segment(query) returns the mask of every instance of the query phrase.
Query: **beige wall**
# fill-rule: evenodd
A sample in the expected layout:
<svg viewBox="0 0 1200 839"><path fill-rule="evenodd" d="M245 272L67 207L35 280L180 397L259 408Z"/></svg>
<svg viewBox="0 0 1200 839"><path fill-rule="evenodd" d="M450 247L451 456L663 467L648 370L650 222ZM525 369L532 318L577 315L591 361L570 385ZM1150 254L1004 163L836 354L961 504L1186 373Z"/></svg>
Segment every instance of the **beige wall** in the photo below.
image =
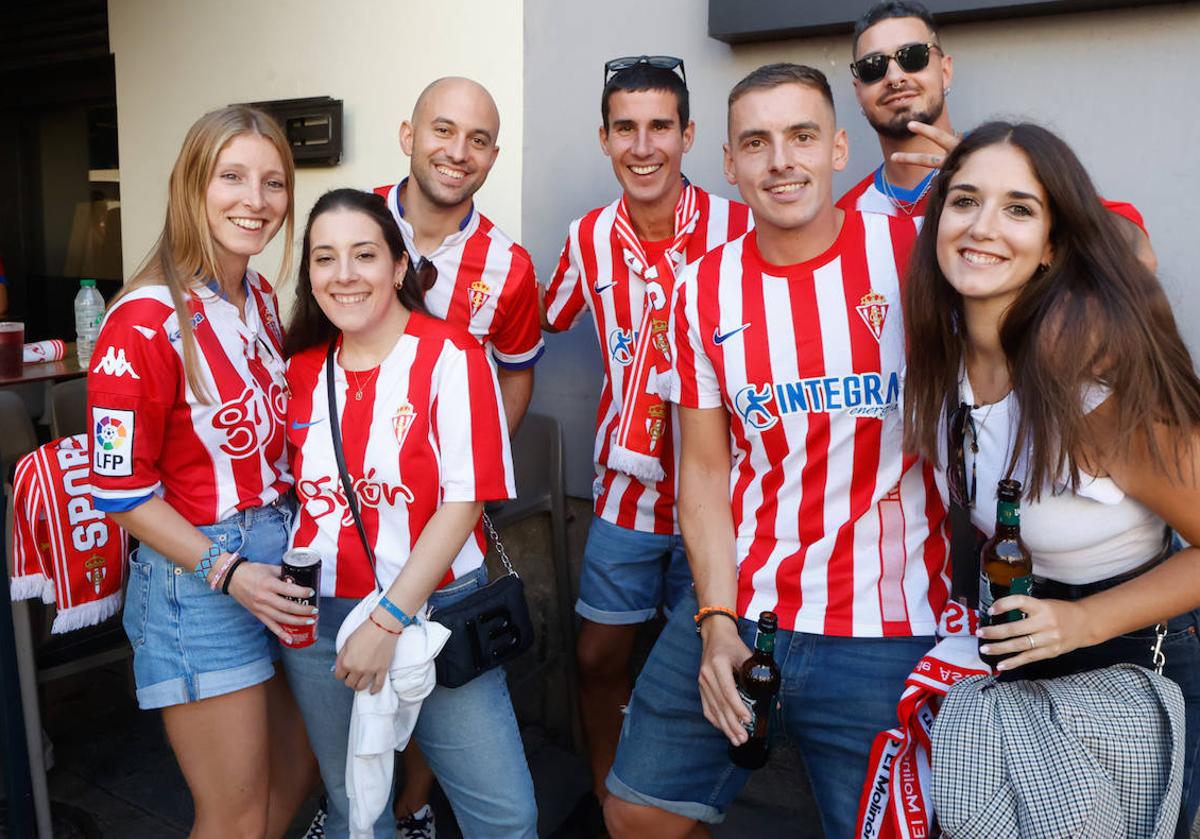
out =
<svg viewBox="0 0 1200 839"><path fill-rule="evenodd" d="M344 153L340 166L299 169L296 194L298 240L307 210L324 190L339 186L370 187L397 180L408 171L396 138L398 127L426 82L443 75L464 75L481 81L495 95L502 118L501 155L478 199L488 216L513 236L520 236L523 41L521 0L482 3L471 0L263 0L251 3L228 0L109 0L110 45L115 57L120 146L124 264L126 276L140 263L162 226L168 175L188 126L202 113L230 103L327 95L344 101ZM252 264L274 281L283 248L282 233ZM290 302L290 282L282 296Z"/></svg>

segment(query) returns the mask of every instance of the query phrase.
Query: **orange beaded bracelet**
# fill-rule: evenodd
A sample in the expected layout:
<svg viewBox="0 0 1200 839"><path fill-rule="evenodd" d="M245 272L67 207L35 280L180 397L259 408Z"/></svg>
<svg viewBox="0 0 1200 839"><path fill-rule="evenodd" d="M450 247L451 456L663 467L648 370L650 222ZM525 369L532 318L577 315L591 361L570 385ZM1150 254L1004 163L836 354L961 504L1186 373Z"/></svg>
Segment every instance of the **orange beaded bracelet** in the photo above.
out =
<svg viewBox="0 0 1200 839"><path fill-rule="evenodd" d="M736 625L738 621L738 616L734 610L723 606L705 606L700 608L694 617L697 635L700 634L701 626L702 622L711 616L716 615L722 615L732 620Z"/></svg>

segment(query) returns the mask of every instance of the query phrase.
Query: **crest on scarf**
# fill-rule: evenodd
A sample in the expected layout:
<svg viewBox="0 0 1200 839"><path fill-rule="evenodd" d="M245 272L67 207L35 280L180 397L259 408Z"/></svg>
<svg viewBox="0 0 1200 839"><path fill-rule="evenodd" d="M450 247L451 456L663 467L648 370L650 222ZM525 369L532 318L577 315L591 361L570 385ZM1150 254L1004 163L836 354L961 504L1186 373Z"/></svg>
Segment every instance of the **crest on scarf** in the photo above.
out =
<svg viewBox="0 0 1200 839"><path fill-rule="evenodd" d="M671 364L671 356L668 338L667 339L668 322L662 320L654 319L651 323L651 338L654 345L661 354L665 362L669 365Z"/></svg>
<svg viewBox="0 0 1200 839"><path fill-rule="evenodd" d="M856 308L860 316L878 342L881 338L882 332L888 311L890 307L886 297L876 292L872 289L860 299L860 303Z"/></svg>
<svg viewBox="0 0 1200 839"><path fill-rule="evenodd" d="M100 594L101 590L101 585L106 576L107 571L105 567L106 559L102 556L98 554L94 554L84 563L85 571L85 577L92 585L96 594Z"/></svg>
<svg viewBox="0 0 1200 839"><path fill-rule="evenodd" d="M662 402L649 406L647 410L648 416L646 422L646 426L649 438L649 449L651 453L655 452L658 443L664 432L666 407Z"/></svg>
<svg viewBox="0 0 1200 839"><path fill-rule="evenodd" d="M469 291L470 316L474 317L490 298L491 294L491 287L480 278L471 283Z"/></svg>
<svg viewBox="0 0 1200 839"><path fill-rule="evenodd" d="M415 409L410 402L406 401L397 408L392 420L393 428L399 447L402 448L416 415Z"/></svg>

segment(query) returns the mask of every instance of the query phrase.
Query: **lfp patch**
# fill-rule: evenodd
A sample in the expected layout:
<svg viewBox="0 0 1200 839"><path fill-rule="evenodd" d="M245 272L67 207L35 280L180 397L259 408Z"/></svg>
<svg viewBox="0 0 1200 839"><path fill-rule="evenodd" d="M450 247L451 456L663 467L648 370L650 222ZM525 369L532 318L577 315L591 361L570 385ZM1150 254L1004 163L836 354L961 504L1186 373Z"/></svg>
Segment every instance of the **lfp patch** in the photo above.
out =
<svg viewBox="0 0 1200 839"><path fill-rule="evenodd" d="M93 470L96 474L113 477L129 477L133 473L134 411L93 407L92 412L93 431L92 444L92 460Z"/></svg>

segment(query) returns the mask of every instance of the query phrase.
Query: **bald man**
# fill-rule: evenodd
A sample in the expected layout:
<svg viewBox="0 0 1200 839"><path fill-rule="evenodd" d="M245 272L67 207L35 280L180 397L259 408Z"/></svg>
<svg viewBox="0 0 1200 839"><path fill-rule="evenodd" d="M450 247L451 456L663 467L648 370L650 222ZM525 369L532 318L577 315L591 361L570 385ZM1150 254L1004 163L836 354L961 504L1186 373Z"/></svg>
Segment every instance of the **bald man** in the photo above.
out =
<svg viewBox="0 0 1200 839"><path fill-rule="evenodd" d="M472 196L482 187L498 155L499 114L493 98L481 84L465 78L449 77L434 81L419 95L410 119L403 121L398 134L402 151L410 158L409 178L374 190L385 197L420 276L434 284L427 288L425 301L432 314L465 327L489 350L496 367L510 433L516 429L528 406L533 386L533 367L544 351L539 322L536 279L530 254L475 209ZM432 280L430 266L436 269L436 280Z"/></svg>

